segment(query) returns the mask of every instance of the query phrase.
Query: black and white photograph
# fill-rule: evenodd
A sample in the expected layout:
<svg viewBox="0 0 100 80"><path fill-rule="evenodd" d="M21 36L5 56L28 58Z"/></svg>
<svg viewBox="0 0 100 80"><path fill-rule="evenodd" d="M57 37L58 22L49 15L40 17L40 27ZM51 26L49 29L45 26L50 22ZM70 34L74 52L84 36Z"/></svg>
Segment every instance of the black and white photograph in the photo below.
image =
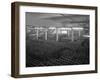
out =
<svg viewBox="0 0 100 80"><path fill-rule="evenodd" d="M26 67L33 67L38 66L36 67L43 66L57 66L68 65L72 65L89 64L89 51L90 53L89 44L90 34L89 30L90 26L89 24L90 20L89 15L73 14L68 14L50 13L41 13L27 12L25 13L26 19Z"/></svg>
<svg viewBox="0 0 100 80"><path fill-rule="evenodd" d="M50 76L63 75L78 74L93 73L97 73L97 7L93 6L70 5L54 4L35 3L21 2L15 2L13 3L12 4L12 54L11 58L12 64L12 76L15 77L31 77Z"/></svg>

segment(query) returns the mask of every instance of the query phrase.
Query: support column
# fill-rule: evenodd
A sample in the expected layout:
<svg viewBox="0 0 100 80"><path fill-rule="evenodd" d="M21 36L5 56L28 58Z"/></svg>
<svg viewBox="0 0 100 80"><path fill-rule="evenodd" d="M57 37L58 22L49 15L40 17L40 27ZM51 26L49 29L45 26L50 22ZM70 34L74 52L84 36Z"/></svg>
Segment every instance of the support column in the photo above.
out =
<svg viewBox="0 0 100 80"><path fill-rule="evenodd" d="M36 28L36 38L38 41L39 34L39 30L40 29Z"/></svg>
<svg viewBox="0 0 100 80"><path fill-rule="evenodd" d="M79 38L81 35L81 31L79 29Z"/></svg>
<svg viewBox="0 0 100 80"><path fill-rule="evenodd" d="M59 38L58 29L59 28L56 28L56 40L57 42Z"/></svg>
<svg viewBox="0 0 100 80"><path fill-rule="evenodd" d="M46 41L48 36L47 35L47 29L45 27L45 39Z"/></svg>
<svg viewBox="0 0 100 80"><path fill-rule="evenodd" d="M74 39L74 32L72 28L71 35L71 40L73 43Z"/></svg>
<svg viewBox="0 0 100 80"><path fill-rule="evenodd" d="M69 40L70 36L70 30L67 30L68 38Z"/></svg>

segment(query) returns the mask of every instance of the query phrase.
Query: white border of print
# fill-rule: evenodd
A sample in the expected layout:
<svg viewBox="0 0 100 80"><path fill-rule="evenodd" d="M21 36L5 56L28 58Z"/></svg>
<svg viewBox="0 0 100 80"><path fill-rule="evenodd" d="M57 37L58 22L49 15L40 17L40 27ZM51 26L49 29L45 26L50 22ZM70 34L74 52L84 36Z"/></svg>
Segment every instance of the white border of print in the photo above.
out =
<svg viewBox="0 0 100 80"><path fill-rule="evenodd" d="M19 69L20 72L18 73L23 74L34 74L47 73L62 72L69 72L82 71L86 71L95 70L95 10L91 10L79 9L68 8L64 9L66 8L62 8L46 7L41 7L33 6L35 7L29 6L20 6L20 14L19 12L20 16L20 41L19 45L20 43L19 47L20 51L19 52L19 60L20 58L19 65L20 65L19 67L20 71ZM60 66L40 67L30 67L26 68L26 54L25 50L26 52L25 48L26 49L25 45L26 42L25 35L26 37L25 32L26 34L25 29L25 13L27 12L31 12L35 13L33 12L49 13L56 13L71 14L79 14L86 15L90 15L90 64L84 65L74 65Z"/></svg>

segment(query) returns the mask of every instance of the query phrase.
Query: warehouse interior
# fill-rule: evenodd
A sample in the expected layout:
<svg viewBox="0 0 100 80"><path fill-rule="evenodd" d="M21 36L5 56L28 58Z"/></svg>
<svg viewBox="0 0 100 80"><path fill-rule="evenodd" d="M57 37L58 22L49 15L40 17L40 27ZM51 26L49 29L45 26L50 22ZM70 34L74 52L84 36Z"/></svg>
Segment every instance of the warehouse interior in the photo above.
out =
<svg viewBox="0 0 100 80"><path fill-rule="evenodd" d="M68 14L50 13L38 13L26 12L26 67L44 66L50 66L67 65L72 65L89 64L89 37L90 39L89 32L89 15L75 14Z"/></svg>

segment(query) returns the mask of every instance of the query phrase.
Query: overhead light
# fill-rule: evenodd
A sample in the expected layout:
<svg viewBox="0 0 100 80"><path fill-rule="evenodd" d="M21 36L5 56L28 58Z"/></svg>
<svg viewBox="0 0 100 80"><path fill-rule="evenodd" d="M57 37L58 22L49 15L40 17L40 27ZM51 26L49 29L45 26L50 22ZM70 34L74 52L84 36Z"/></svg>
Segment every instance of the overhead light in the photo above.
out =
<svg viewBox="0 0 100 80"><path fill-rule="evenodd" d="M54 27L49 27L49 29L57 29Z"/></svg>
<svg viewBox="0 0 100 80"><path fill-rule="evenodd" d="M71 29L78 30L83 30L83 28L76 27L74 28Z"/></svg>
<svg viewBox="0 0 100 80"><path fill-rule="evenodd" d="M67 34L67 31L61 31L61 34Z"/></svg>

